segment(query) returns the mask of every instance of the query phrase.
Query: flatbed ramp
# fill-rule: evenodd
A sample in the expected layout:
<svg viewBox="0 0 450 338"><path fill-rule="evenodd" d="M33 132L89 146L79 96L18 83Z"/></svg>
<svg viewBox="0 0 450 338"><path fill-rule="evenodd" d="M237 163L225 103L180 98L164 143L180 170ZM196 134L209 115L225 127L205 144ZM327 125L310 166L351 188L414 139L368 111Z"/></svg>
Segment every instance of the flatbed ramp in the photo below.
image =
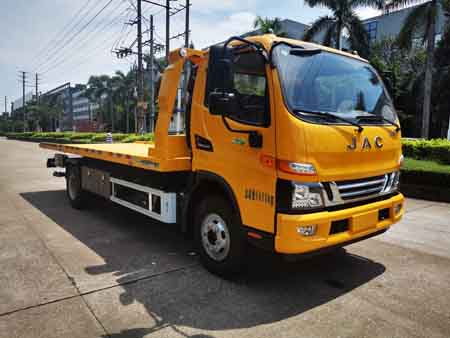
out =
<svg viewBox="0 0 450 338"><path fill-rule="evenodd" d="M78 155L84 157L96 159L108 162L116 163L138 168L163 172L178 171L185 171L191 169L191 158L188 150L184 148L185 136L174 136L171 140L172 146L164 151L156 151L155 144L149 142L127 143L99 144L69 144L41 143L39 147L69 154Z"/></svg>

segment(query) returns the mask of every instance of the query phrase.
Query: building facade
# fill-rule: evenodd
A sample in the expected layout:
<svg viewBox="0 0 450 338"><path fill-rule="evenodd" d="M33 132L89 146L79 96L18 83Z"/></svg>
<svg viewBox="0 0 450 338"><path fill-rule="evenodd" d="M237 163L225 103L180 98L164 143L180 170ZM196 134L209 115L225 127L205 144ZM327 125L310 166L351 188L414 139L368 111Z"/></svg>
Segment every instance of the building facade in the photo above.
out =
<svg viewBox="0 0 450 338"><path fill-rule="evenodd" d="M73 130L81 132L89 132L97 130L95 119L95 114L100 105L92 103L90 99L86 96L86 87L81 85L77 85L72 92L72 100Z"/></svg>
<svg viewBox="0 0 450 338"><path fill-rule="evenodd" d="M372 44L385 38L393 38L397 37L401 30L407 17L417 6L411 7L391 12L391 13L381 15L370 18L363 21L369 36L370 42ZM436 40L440 39L443 33L445 22L445 17L441 8L438 15L438 19L436 23ZM421 44L422 40L418 40L416 44Z"/></svg>

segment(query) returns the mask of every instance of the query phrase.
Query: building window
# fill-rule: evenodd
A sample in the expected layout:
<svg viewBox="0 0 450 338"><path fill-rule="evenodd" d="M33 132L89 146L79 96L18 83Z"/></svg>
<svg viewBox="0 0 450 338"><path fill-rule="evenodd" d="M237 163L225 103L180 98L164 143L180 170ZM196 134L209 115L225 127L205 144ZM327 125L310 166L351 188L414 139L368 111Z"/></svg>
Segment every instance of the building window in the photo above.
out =
<svg viewBox="0 0 450 338"><path fill-rule="evenodd" d="M369 39L369 43L371 44L375 42L377 38L377 33L378 23L377 21L373 21L365 24Z"/></svg>

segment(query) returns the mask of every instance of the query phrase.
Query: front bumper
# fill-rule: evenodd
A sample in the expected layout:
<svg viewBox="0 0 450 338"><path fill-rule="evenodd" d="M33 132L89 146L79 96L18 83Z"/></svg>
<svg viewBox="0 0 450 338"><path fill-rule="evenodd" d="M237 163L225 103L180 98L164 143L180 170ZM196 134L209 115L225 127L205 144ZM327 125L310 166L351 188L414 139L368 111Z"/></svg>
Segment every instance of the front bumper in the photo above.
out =
<svg viewBox="0 0 450 338"><path fill-rule="evenodd" d="M275 251L279 253L288 254L300 254L307 253L333 246L344 245L348 242L353 242L359 238L363 238L375 233L385 230L401 219L404 213L404 198L402 194L398 194L386 200L337 211L327 211L301 215L297 215L277 214L277 233L275 237ZM315 235L309 237L300 235L297 230L299 226L307 226L310 225L317 225L317 231ZM348 229L344 228L345 231L338 232L333 234L332 226L339 222L347 223ZM401 205L401 210L397 213L394 212L398 205ZM380 217L380 211L385 212L386 217Z"/></svg>

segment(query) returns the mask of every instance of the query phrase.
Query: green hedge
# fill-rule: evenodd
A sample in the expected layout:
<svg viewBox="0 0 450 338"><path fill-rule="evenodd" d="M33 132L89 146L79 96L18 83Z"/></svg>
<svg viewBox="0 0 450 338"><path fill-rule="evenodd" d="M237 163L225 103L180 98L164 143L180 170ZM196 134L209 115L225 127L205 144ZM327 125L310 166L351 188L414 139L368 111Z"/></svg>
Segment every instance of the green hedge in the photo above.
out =
<svg viewBox="0 0 450 338"><path fill-rule="evenodd" d="M424 171L408 170L402 170L401 175L401 181L406 184L420 185L427 186L431 186L439 188L450 188L450 173L444 173Z"/></svg>
<svg viewBox="0 0 450 338"><path fill-rule="evenodd" d="M450 203L450 173L445 173L425 171L415 170L406 170L402 169L400 191L407 197L442 202Z"/></svg>
<svg viewBox="0 0 450 338"><path fill-rule="evenodd" d="M138 141L153 141L154 139L154 135L152 134L147 134L143 135L129 135L120 142L127 143L132 143Z"/></svg>
<svg viewBox="0 0 450 338"><path fill-rule="evenodd" d="M445 164L450 164L450 141L443 139L437 139L433 140L403 140L403 154L407 157L422 160L430 160Z"/></svg>
<svg viewBox="0 0 450 338"><path fill-rule="evenodd" d="M406 158L405 162L402 168L401 177L401 190L404 195L408 197L445 202L450 202L450 165L442 164L434 161L426 160L419 160L410 158Z"/></svg>
<svg viewBox="0 0 450 338"><path fill-rule="evenodd" d="M66 143L105 143L107 134L105 133L90 133L68 132L29 132L25 133L5 133L5 136L15 139L35 141L40 142L44 141ZM134 134L114 133L113 136L113 141L118 142L131 143L137 141L153 141L153 134L138 135Z"/></svg>

